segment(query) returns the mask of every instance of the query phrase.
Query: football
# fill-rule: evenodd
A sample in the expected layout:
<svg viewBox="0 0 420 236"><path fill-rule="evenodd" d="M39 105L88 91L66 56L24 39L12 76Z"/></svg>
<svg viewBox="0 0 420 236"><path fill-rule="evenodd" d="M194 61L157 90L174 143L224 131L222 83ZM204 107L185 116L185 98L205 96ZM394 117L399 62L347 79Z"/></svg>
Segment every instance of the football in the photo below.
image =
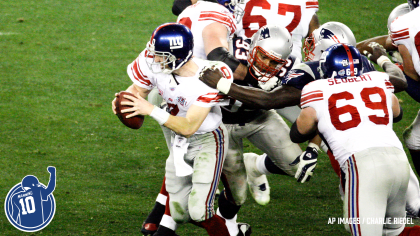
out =
<svg viewBox="0 0 420 236"><path fill-rule="evenodd" d="M131 102L132 101L124 97L124 95L128 95L135 96L135 95L129 92L125 91L122 91L117 94L115 105L116 107L116 112L118 117L123 124L130 128L135 129L139 129L142 125L144 121L144 116L140 115L135 116L130 118L125 117L132 113L121 113L122 110L129 108L132 106L122 105L121 106L121 102L125 101L129 101Z"/></svg>

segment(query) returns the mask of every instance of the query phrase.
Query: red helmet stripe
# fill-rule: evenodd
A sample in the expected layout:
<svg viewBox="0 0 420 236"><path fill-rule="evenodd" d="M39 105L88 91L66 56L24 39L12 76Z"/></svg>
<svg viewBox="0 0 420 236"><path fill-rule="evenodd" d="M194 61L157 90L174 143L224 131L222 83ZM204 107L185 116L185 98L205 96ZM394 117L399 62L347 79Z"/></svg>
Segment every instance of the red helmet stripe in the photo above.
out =
<svg viewBox="0 0 420 236"><path fill-rule="evenodd" d="M342 44L346 51L348 56L350 67L351 72L351 76L354 76L354 67L353 58L350 50L348 46L344 44Z"/></svg>
<svg viewBox="0 0 420 236"><path fill-rule="evenodd" d="M150 42L151 44L153 40L156 33L162 28L168 25L172 25L177 24L179 23L165 23L167 24L163 24L157 28L156 29L153 33L150 40Z"/></svg>

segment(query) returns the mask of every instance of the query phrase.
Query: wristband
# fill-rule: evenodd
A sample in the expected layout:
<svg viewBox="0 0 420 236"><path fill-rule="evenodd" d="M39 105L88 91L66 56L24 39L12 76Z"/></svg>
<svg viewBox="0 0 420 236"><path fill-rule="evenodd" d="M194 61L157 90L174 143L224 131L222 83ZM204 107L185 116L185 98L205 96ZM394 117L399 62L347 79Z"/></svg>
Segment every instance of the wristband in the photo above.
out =
<svg viewBox="0 0 420 236"><path fill-rule="evenodd" d="M171 115L162 109L155 106L154 107L154 108L151 113L150 116L156 120L160 125L162 125L167 122L170 116Z"/></svg>
<svg viewBox="0 0 420 236"><path fill-rule="evenodd" d="M383 55L381 56L377 59L377 63L382 69L384 64L386 62L391 62L391 61L387 56Z"/></svg>
<svg viewBox="0 0 420 236"><path fill-rule="evenodd" d="M229 80L223 77L222 77L217 84L217 89L221 92L225 94L228 94L229 91L232 83L232 80Z"/></svg>
<svg viewBox="0 0 420 236"><path fill-rule="evenodd" d="M320 149L318 145L314 143L310 142L307 147L311 147L316 149L316 150L318 153Z"/></svg>

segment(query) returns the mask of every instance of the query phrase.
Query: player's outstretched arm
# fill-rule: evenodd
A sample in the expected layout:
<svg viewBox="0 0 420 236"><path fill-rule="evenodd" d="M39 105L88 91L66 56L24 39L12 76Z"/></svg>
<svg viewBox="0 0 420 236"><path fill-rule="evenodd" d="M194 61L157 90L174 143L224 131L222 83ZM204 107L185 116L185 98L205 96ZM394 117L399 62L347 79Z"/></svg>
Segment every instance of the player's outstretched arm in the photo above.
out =
<svg viewBox="0 0 420 236"><path fill-rule="evenodd" d="M246 104L248 108L263 109L270 109L277 108L275 109L283 108L289 106L299 105L300 101L301 90L295 88L291 86L284 85L273 90L269 92L260 89L254 88L247 86L242 86L232 83L232 81L223 78L221 70L204 69L199 78L210 87L215 88L224 93Z"/></svg>
<svg viewBox="0 0 420 236"><path fill-rule="evenodd" d="M372 42L368 45L371 49L371 53L365 50L363 52L371 61L379 65L389 76L389 80L394 85L395 93L403 91L407 88L407 82L403 72L402 72L400 68L393 63L391 61L387 56L385 48L381 45L375 42Z"/></svg>
<svg viewBox="0 0 420 236"><path fill-rule="evenodd" d="M54 191L56 184L56 168L52 166L49 166L47 169L50 174L50 177L48 185L46 189L42 192L43 194L43 196L47 197L48 195Z"/></svg>
<svg viewBox="0 0 420 236"><path fill-rule="evenodd" d="M366 51L370 53L372 53L372 49L369 45L373 42L375 42L383 46L384 47L386 51L395 51L398 49L392 44L391 37L390 39L389 35L381 35L383 36L379 36L368 39L362 41L357 43L356 48L361 52Z"/></svg>

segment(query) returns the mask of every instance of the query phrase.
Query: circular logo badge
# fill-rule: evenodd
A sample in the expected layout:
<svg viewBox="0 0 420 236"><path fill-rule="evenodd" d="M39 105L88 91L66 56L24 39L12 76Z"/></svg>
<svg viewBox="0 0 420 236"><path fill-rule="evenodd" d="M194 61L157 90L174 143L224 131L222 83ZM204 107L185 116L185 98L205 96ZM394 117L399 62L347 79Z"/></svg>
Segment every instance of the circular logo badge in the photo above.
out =
<svg viewBox="0 0 420 236"><path fill-rule="evenodd" d="M56 207L55 199L52 193L55 188L55 184L49 188L39 182L35 176L29 175L22 179L21 183L16 184L7 194L4 205L5 213L10 223L19 230L27 232L36 232L46 227L52 220L54 216Z"/></svg>

